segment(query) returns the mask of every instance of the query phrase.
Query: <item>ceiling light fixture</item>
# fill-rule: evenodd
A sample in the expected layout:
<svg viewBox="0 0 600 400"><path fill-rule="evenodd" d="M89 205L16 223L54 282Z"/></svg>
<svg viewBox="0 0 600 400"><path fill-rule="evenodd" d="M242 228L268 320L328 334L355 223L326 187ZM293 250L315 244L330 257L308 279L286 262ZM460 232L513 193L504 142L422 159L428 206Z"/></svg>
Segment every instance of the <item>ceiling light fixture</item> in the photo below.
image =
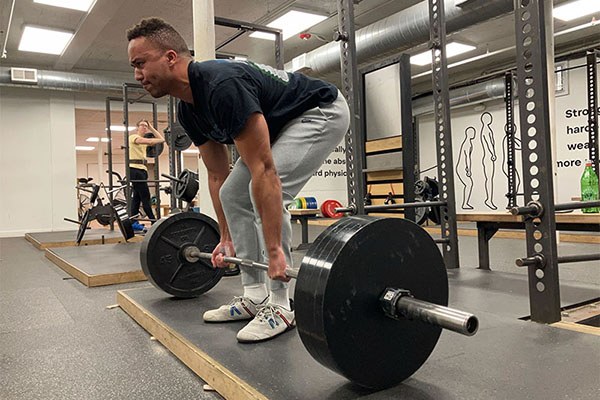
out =
<svg viewBox="0 0 600 400"><path fill-rule="evenodd" d="M26 25L24 29L18 49L20 51L24 51L57 55L61 55L73 36L73 32L60 31Z"/></svg>
<svg viewBox="0 0 600 400"><path fill-rule="evenodd" d="M476 49L475 46L465 44L457 42L451 42L446 45L446 58L450 58ZM420 66L424 66L432 63L432 52L433 51L430 50L411 56L410 60L411 64Z"/></svg>
<svg viewBox="0 0 600 400"><path fill-rule="evenodd" d="M107 138L90 137L86 139L86 142L101 142L105 143L109 142L109 139Z"/></svg>
<svg viewBox="0 0 600 400"><path fill-rule="evenodd" d="M561 5L554 8L553 13L554 18L564 21L571 21L582 17L587 16L600 11L600 1L579 0L575 0L566 4Z"/></svg>
<svg viewBox="0 0 600 400"><path fill-rule="evenodd" d="M76 151L91 151L95 149L95 147L93 146L75 146Z"/></svg>
<svg viewBox="0 0 600 400"><path fill-rule="evenodd" d="M283 34L283 41L299 33L307 30L322 21L328 18L327 16L305 11L291 10L285 14L266 25L272 28L281 29ZM275 35L264 32L253 32L249 37L271 40L275 40Z"/></svg>
<svg viewBox="0 0 600 400"><path fill-rule="evenodd" d="M87 12L89 12L95 3L95 0L34 0L35 3L43 4L58 7L72 9Z"/></svg>

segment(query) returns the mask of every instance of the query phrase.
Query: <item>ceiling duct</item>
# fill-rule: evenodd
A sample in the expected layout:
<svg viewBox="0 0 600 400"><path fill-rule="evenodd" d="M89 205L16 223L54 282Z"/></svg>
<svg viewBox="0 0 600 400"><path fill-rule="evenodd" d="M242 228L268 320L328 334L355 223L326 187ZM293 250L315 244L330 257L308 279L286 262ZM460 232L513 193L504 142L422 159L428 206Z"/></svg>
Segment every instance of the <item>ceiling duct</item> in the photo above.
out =
<svg viewBox="0 0 600 400"><path fill-rule="evenodd" d="M478 83L471 85L454 89L450 91L450 107L453 108L465 105L475 104L505 97L505 83L504 78L497 78L492 80ZM412 106L414 116L419 116L432 113L434 108L433 99L433 95L427 96L413 100Z"/></svg>
<svg viewBox="0 0 600 400"><path fill-rule="evenodd" d="M19 70L16 68L4 67L0 67L0 85L22 87L35 88L51 90L58 90L82 92L99 92L107 94L121 96L123 92L123 84L126 80L94 74L88 74L68 72L43 70L33 70L29 69L29 71L35 71L37 82L29 82L25 84L21 82L12 80L11 70Z"/></svg>
<svg viewBox="0 0 600 400"><path fill-rule="evenodd" d="M358 63L362 65L375 62L392 55L428 42L430 35L429 12L428 1L424 1L356 31L355 38ZM513 10L513 0L473 0L459 6L455 6L455 0L444 0L447 32L449 34L490 19L498 17ZM340 68L340 54L339 43L332 42L300 56L305 58L301 64L292 62L288 65L301 68L308 75L324 78L333 72L338 72Z"/></svg>

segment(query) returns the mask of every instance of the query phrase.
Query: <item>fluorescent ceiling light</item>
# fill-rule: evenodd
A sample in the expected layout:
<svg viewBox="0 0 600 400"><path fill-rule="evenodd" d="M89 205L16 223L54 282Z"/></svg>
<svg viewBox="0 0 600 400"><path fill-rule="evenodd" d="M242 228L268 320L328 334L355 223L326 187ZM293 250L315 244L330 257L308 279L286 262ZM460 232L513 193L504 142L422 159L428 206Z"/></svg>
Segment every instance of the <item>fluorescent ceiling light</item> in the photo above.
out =
<svg viewBox="0 0 600 400"><path fill-rule="evenodd" d="M110 128L111 132L114 131L123 132L125 131L125 127L122 125L111 125ZM136 129L136 127L134 126L129 126L127 131L131 131Z"/></svg>
<svg viewBox="0 0 600 400"><path fill-rule="evenodd" d="M25 51L49 54L61 55L73 36L73 33L69 32L52 30L30 26L25 26L18 49L21 51Z"/></svg>
<svg viewBox="0 0 600 400"><path fill-rule="evenodd" d="M327 16L302 11L292 10L271 22L266 26L273 28L281 29L283 34L283 40L284 40L306 30L311 27L328 18ZM271 40L275 40L275 35L263 32L253 32L249 37Z"/></svg>
<svg viewBox="0 0 600 400"><path fill-rule="evenodd" d="M109 142L109 139L107 138L90 137L85 140L88 142L101 142L105 143Z"/></svg>
<svg viewBox="0 0 600 400"><path fill-rule="evenodd" d="M34 0L35 3L38 3L52 6L65 8L77 10L82 11L89 12L92 6L95 2L95 0Z"/></svg>
<svg viewBox="0 0 600 400"><path fill-rule="evenodd" d="M95 147L93 146L75 146L76 151L91 151L95 149Z"/></svg>
<svg viewBox="0 0 600 400"><path fill-rule="evenodd" d="M600 1L580 0L576 0L565 4L561 5L554 8L553 13L554 18L564 21L569 21L592 14L600 11Z"/></svg>
<svg viewBox="0 0 600 400"><path fill-rule="evenodd" d="M464 44L457 42L451 42L446 45L446 58L450 58L476 49L476 47L470 45ZM432 52L433 51L429 50L422 53L412 56L411 56L410 60L411 64L415 65L424 66L432 63Z"/></svg>

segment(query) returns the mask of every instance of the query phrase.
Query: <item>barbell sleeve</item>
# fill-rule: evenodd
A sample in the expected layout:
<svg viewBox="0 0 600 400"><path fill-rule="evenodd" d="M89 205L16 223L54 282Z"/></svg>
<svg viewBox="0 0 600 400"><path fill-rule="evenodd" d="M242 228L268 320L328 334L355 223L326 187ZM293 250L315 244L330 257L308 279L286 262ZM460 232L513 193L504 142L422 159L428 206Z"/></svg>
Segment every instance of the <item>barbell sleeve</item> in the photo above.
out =
<svg viewBox="0 0 600 400"><path fill-rule="evenodd" d="M468 336L472 336L477 332L479 324L478 319L475 315L459 310L425 301L414 298L409 291L401 289L391 288L387 288L379 299L384 312L388 317L399 320L404 318L412 320L417 320L462 334Z"/></svg>

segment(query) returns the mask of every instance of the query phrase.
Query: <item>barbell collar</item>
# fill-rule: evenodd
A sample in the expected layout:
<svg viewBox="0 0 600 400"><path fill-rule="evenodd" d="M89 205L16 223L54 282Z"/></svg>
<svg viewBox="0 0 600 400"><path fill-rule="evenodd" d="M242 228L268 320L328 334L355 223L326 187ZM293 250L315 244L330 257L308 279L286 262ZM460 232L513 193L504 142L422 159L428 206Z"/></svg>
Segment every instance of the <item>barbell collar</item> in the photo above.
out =
<svg viewBox="0 0 600 400"><path fill-rule="evenodd" d="M251 260L234 257L225 256L223 258L224 262L237 265L241 267L247 267L267 271L269 270L269 266L267 264L261 263ZM188 262L195 262L200 259L211 260L213 255L210 253L202 252L197 248L193 246L189 246L188 248L184 249L184 256ZM285 272L287 277L294 279L297 279L298 275L298 270L289 268L286 268Z"/></svg>
<svg viewBox="0 0 600 400"><path fill-rule="evenodd" d="M380 301L384 313L389 317L395 319L402 319L417 320L462 334L466 336L472 336L477 332L479 324L478 319L475 315L463 311L421 300L414 298L408 290L391 288L387 288L381 296Z"/></svg>

